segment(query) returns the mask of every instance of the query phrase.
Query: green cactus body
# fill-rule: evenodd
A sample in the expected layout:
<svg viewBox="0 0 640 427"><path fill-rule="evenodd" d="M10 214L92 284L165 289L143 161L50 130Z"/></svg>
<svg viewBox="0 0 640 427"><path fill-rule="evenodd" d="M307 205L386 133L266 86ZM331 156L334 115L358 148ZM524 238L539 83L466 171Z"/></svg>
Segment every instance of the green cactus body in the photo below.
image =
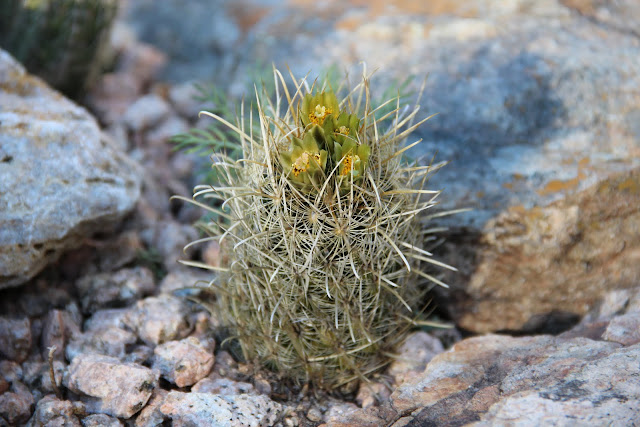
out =
<svg viewBox="0 0 640 427"><path fill-rule="evenodd" d="M99 73L112 23L117 13L118 0L3 0L0 6L0 46L9 52L31 72L41 77L54 87L72 97L78 96Z"/></svg>
<svg viewBox="0 0 640 427"><path fill-rule="evenodd" d="M286 89L283 77L275 70L278 93L285 92L287 108L279 97L274 102L264 97L258 100L261 134L254 134L241 124L247 121L240 118L238 126L209 113L239 133L245 158L238 161L219 155L216 166L224 180L216 185L196 186L194 200L227 220L206 225L209 240L219 240L226 260L220 268L188 261L184 263L217 271L211 285L215 292L219 309L248 361L258 361L285 376L326 389L351 387L389 364L393 350L420 321L426 292L433 283L447 286L426 271L435 262L422 247L425 237L420 219L423 212L434 205L438 192L423 188L435 166L406 165L402 160L407 135L424 121L414 123L418 107L403 116L398 108L377 121L370 105L367 77L339 103L328 88L304 95L305 81L293 81L298 90L292 96ZM384 121L389 129L380 129ZM222 200L221 208L213 207Z"/></svg>

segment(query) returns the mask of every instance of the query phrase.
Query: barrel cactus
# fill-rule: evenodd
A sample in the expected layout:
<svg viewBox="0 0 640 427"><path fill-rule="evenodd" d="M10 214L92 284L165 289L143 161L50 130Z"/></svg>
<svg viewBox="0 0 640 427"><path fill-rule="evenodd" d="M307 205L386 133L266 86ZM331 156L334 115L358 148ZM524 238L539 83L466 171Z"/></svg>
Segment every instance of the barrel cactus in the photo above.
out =
<svg viewBox="0 0 640 427"><path fill-rule="evenodd" d="M79 96L90 82L98 75L113 21L117 12L118 0L3 0L0 5L0 47L8 51L32 73L40 76L53 86L71 97Z"/></svg>
<svg viewBox="0 0 640 427"><path fill-rule="evenodd" d="M219 240L223 263L216 266L186 260L185 264L216 271L208 287L215 292L218 308L247 361L255 361L296 381L329 390L349 390L390 363L394 349L416 325L424 324L425 294L433 285L447 286L436 277L432 266L452 268L433 259L423 246L432 231L425 227L425 211L433 207L440 192L424 188L429 176L439 165L421 165L403 160L408 135L427 119L417 121L418 106L405 109L396 98L377 106L372 105L367 75L354 87L342 86L334 90L325 83L293 79L289 87L279 70L274 70L276 93L274 98L258 93L258 117L240 117L234 121L205 112L235 131L244 156L238 160L217 152L213 158L221 182L196 186L192 202L209 210L217 220L203 224L208 236L198 242Z"/></svg>

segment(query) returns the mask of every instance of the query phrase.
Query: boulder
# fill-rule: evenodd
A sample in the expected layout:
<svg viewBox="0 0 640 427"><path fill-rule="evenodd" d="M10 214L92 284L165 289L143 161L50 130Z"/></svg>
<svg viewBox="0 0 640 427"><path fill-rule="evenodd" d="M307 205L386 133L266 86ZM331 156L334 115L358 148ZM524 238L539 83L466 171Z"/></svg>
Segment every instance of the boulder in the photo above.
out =
<svg viewBox="0 0 640 427"><path fill-rule="evenodd" d="M613 317L609 320L580 325L558 336L545 335L518 337L490 334L466 339L457 343L448 351L438 354L429 361L422 372L415 372L395 388L388 401L376 407L358 408L351 404L338 403L332 407L326 420L331 426L366 425L392 425L396 427L412 425L538 425L542 424L563 425L629 425L640 416L640 379L629 372L635 372L640 361L640 343L635 339L622 343L620 337L635 336L640 314L634 309Z"/></svg>
<svg viewBox="0 0 640 427"><path fill-rule="evenodd" d="M39 79L29 75L9 54L0 50L0 183L0 288L19 285L28 280L68 249L78 245L85 239L95 233L108 231L133 208L140 194L140 184L136 166L124 153L120 152L104 139L94 118L86 111L50 88Z"/></svg>
<svg viewBox="0 0 640 427"><path fill-rule="evenodd" d="M436 250L436 257L459 268L460 274L440 273L452 289L439 295L438 304L462 327L472 332L507 331L548 331L566 329L599 302L606 291L627 288L640 278L640 272L633 268L638 258L636 171L640 166L640 60L637 26L640 8L633 0L606 2L595 0L479 0L471 2L366 2L356 7L349 2L324 5L306 1L296 7L271 1L257 9L255 0L247 0L247 10L261 10L251 19L224 1L213 19L239 23L241 33L216 61L237 63L235 72L214 75L219 85L234 94L243 87L248 98L252 98L252 86L245 81L260 62L288 68L298 77L309 75L310 83L332 64L350 71L353 82L362 73L361 61L367 62L367 71L377 70L371 84L375 104L401 90L407 102L415 101L426 76L420 104L422 117L439 113L420 127L409 143L422 139L408 154L417 159L451 162L430 178L431 188L444 190L439 199L439 211L472 208L468 213L430 219L429 226L448 226L447 243ZM160 18L176 34L183 24L164 8L150 15L149 5L138 5L126 18L148 42L167 47L167 36L150 30ZM191 79L199 79L208 59L194 54ZM165 73L176 76L184 71L184 63L172 60ZM204 33L185 43L193 47L206 43L209 33ZM206 2L194 2L192 13ZM169 56L183 55L183 48ZM625 197L629 206L619 208ZM263 80L271 80L264 69ZM399 84L414 76L405 86Z"/></svg>

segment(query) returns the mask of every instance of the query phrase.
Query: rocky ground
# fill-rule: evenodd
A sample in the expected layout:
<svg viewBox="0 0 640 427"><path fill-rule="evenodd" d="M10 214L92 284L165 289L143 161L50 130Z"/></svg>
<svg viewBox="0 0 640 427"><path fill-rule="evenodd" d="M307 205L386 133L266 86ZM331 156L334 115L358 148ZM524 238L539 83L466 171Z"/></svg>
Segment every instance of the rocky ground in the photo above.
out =
<svg viewBox="0 0 640 427"><path fill-rule="evenodd" d="M554 0L390 2L224 1L140 1L126 4L112 36L117 62L78 106L30 75L6 53L0 50L0 425L275 425L288 426L345 425L633 425L640 420L640 38L640 8L634 1ZM322 70L332 64L350 68L362 59L378 71L375 81L380 89L413 75L407 91L417 89L428 74L421 104L424 114L441 113L418 130L424 141L413 155L423 154L452 162L431 179L433 188L443 188L442 210L473 206L473 211L433 223L450 227L438 256L461 270L444 278L453 288L436 296L439 316L457 325L449 331L415 331L386 372L345 399L283 386L276 376L235 358L222 343L223 331L216 315L191 300L196 290L181 289L209 276L178 264L183 257L218 263L219 247L212 245L183 252L184 245L198 237L192 224L202 212L168 198L174 194L189 196L207 159L171 150L170 136L209 124L196 116L199 109L216 107L195 102L193 82L213 81L234 97L240 96L252 78L265 75L264 64L288 65L297 76Z"/></svg>

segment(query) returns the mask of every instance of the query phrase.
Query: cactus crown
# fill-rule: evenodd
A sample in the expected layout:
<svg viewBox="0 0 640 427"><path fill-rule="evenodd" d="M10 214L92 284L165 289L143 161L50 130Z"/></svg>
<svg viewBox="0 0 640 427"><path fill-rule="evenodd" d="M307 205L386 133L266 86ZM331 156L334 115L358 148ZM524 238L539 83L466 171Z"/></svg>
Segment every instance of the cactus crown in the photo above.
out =
<svg viewBox="0 0 640 427"><path fill-rule="evenodd" d="M207 240L220 240L224 261L220 267L186 261L184 263L218 272L209 285L215 290L219 310L237 338L245 359L259 362L294 379L328 389L353 386L387 365L394 347L402 341L411 327L421 324L420 315L424 307L424 293L434 284L447 286L427 271L434 264L449 267L432 259L423 248L426 233L421 226L421 214L434 205L439 192L423 188L430 173L441 165L409 165L402 161L407 136L428 118L414 123L419 108L402 109L398 98L373 108L370 97L370 79L365 75L355 87L341 86L335 92L327 86L292 78L293 87L290 91L281 72L274 70L276 93L274 100L256 91L259 117L239 117L235 124L213 114L207 113L237 132L245 158L238 160L217 153L213 164L222 180L216 185L198 185L194 190L194 202L226 220L206 224ZM254 133L254 120L259 122L260 133ZM339 102L335 93L347 93Z"/></svg>

